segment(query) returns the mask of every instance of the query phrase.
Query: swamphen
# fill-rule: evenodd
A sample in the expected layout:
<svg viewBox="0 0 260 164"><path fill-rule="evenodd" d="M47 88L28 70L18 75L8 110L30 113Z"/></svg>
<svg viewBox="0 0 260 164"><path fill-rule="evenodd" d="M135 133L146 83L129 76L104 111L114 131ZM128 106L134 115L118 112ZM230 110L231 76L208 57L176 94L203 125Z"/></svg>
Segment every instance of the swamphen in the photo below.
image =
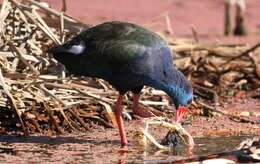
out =
<svg viewBox="0 0 260 164"><path fill-rule="evenodd" d="M114 21L112 22L108 22L89 28L64 44L50 49L49 51L55 59L64 64L68 71L76 75L101 78L107 81L120 92L115 108L115 112L120 134L122 146L127 146L127 141L122 118L122 103L124 96L123 96L127 91L131 91L134 93L133 100L133 112L142 117L149 117L151 114L142 110L138 105L140 93L144 85L156 88L164 91L171 97L176 108L177 109L175 122L177 123L181 120L187 109L186 108L193 99L193 92L191 84L188 82L183 74L173 67L172 52L167 43L167 42L158 35L145 29L137 25L125 22Z"/></svg>

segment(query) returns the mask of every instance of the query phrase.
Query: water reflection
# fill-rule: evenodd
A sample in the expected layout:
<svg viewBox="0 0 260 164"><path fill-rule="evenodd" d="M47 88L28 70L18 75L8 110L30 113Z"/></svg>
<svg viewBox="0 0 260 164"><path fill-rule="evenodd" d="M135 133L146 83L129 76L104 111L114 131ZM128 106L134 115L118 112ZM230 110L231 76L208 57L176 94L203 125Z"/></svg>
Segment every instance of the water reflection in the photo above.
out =
<svg viewBox="0 0 260 164"><path fill-rule="evenodd" d="M219 137L206 137L194 139L196 144L193 150L188 149L190 148L184 147L178 147L172 148L168 150L159 150L153 147L149 147L146 151L145 149L144 162L147 163L154 163L167 162L171 162L189 157L194 157L199 155L203 155L216 154L216 153L232 151L236 150L236 148L241 142L247 138L251 138L253 137L245 136L223 136Z"/></svg>

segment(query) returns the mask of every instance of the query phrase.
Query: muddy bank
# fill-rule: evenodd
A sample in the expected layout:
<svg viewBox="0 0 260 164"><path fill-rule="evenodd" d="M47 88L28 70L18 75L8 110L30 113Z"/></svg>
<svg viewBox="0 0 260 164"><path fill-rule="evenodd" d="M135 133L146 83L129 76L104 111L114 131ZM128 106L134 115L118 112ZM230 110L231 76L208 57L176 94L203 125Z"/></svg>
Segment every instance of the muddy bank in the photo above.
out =
<svg viewBox="0 0 260 164"><path fill-rule="evenodd" d="M139 127L144 127L144 123L142 123L142 119L137 119L130 121L125 121L127 134L130 144L128 149L121 149L118 131L116 128L105 128L103 125L93 124L89 131L81 132L72 132L61 135L51 135L33 134L28 137L16 135L0 135L0 162L3 163L36 163L48 162L51 163L80 163L84 162L99 163L119 163L128 162L141 163L145 161L168 160L177 160L195 157L198 155L203 155L231 151L235 150L244 139L260 135L260 125L256 124L246 123L232 120L225 116L219 114L209 117L194 114L196 111L189 111L193 114L188 114L184 120L185 124L184 126L191 134L195 139L195 148L190 151L183 149L172 151L158 151L156 147L151 147L145 151L139 148L135 138ZM223 110L230 112L243 113L243 112L258 113L258 117L254 116L246 117L252 120L259 119L259 109L260 103L258 99L250 98L250 94L240 98L231 98L222 106ZM151 127L150 131L159 141L167 132L168 130L156 127Z"/></svg>

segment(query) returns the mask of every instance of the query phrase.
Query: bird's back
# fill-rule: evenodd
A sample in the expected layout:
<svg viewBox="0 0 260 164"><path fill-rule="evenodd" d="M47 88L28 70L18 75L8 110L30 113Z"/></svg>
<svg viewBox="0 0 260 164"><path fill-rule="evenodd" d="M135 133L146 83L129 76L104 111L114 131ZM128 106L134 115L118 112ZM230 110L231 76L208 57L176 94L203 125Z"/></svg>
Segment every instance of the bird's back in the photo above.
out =
<svg viewBox="0 0 260 164"><path fill-rule="evenodd" d="M60 46L52 48L50 51L57 60L64 64L69 71L70 72L77 75L88 76L102 78L108 81L118 88L136 87L133 85L144 85L144 79L148 76L152 76L155 78L164 78L163 74L173 67L172 62L171 50L170 50L166 41L156 34L134 24L123 22L108 22L93 27L81 33L68 42Z"/></svg>

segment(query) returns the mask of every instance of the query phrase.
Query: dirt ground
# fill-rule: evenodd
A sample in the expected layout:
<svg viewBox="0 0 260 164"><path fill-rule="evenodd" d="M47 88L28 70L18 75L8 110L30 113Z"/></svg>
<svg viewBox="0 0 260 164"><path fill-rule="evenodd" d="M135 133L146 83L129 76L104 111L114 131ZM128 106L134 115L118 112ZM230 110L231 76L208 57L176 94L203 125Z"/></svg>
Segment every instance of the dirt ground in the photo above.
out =
<svg viewBox="0 0 260 164"><path fill-rule="evenodd" d="M118 131L116 128L105 128L102 126L94 124L89 132L74 132L56 136L48 136L35 134L28 137L13 135L0 135L0 163L40 163L44 162L53 163L69 163L73 164L82 163L127 163L141 163L151 160L177 160L190 157L195 157L197 151L208 153L212 152L217 153L224 151L230 151L234 150L242 140L238 137L230 140L227 136L260 136L260 124L245 123L232 120L225 116L217 114L213 117L208 117L197 115L191 111L184 119L185 125L182 126L195 138L195 147L192 151L182 150L180 154L174 154L171 152L165 152L152 149L147 150L139 149L136 138L139 126L144 128L144 124L141 119L129 121L125 121L127 136L129 143L128 148L121 149ZM260 111L260 103L259 99L253 99L251 94L246 94L239 98L230 98L219 107L232 114L238 114L244 112L252 113L247 118L251 120L259 121ZM159 142L166 134L168 130L158 127L151 127L149 130ZM216 136L224 139L217 143ZM204 137L212 137L209 140ZM260 95L257 91L255 95Z"/></svg>
<svg viewBox="0 0 260 164"><path fill-rule="evenodd" d="M260 4L257 0L252 0L246 1L247 5L246 16L247 28L249 32L249 35L245 37L223 37L224 29L224 4L225 0L212 1L210 0L194 0L190 1L174 0L165 0L161 1L157 0L113 0L98 0L94 1L78 0L76 4L73 0L67 0L67 13L72 16L77 18L85 23L94 24L98 24L106 21L117 20L130 22L145 26L154 31L165 30L164 22L163 19L154 25L148 25L155 19L167 11L168 13L173 31L172 37L177 38L179 37L192 38L191 25L196 28L200 41L214 43L212 42L231 43L247 43L254 44L260 41L259 36L260 24L259 20L260 14L259 10ZM62 7L62 1L44 0L47 2L53 7L59 11Z"/></svg>

